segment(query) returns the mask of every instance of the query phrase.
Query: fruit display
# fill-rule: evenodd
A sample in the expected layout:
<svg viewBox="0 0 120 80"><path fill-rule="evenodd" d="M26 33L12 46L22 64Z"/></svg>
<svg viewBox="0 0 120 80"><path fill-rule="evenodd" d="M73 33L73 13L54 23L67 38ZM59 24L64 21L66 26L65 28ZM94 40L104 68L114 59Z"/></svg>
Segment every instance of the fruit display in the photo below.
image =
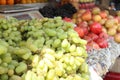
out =
<svg viewBox="0 0 120 80"><path fill-rule="evenodd" d="M67 4L65 4L59 7L47 6L45 6L39 10L41 14L45 17L52 18L56 16L61 16L62 18L67 17L71 18L73 14L77 12L76 8L71 4L69 3Z"/></svg>
<svg viewBox="0 0 120 80"><path fill-rule="evenodd" d="M80 38L76 31L74 31L74 27L73 29L74 24L70 22L63 21L61 17L55 17L53 18L34 19L30 20L23 20L19 21L13 18L8 19L0 19L0 80L89 80L89 73L88 66L86 62L87 55L86 48L87 41Z"/></svg>
<svg viewBox="0 0 120 80"><path fill-rule="evenodd" d="M120 27L119 29L120 23L120 17L118 16L114 16L110 15L108 11L106 10L101 10L100 8L96 7L95 7L91 10L81 9L76 13L73 15L73 17L72 21L77 24L77 27L75 29L78 33L80 37L88 41L88 46L87 44L88 50L90 46L91 47L96 49L103 48L107 48L108 46L108 41L109 37L113 37L116 42L119 43L120 43L120 31L119 33Z"/></svg>
<svg viewBox="0 0 120 80"><path fill-rule="evenodd" d="M0 5L13 5L14 4L14 0L0 0Z"/></svg>
<svg viewBox="0 0 120 80"><path fill-rule="evenodd" d="M95 0L79 0L79 8L82 9L91 9L95 7Z"/></svg>
<svg viewBox="0 0 120 80"><path fill-rule="evenodd" d="M48 1L46 0L21 0L18 2L24 4L37 3L43 3Z"/></svg>
<svg viewBox="0 0 120 80"><path fill-rule="evenodd" d="M84 3L93 2L96 0L79 0L80 3Z"/></svg>

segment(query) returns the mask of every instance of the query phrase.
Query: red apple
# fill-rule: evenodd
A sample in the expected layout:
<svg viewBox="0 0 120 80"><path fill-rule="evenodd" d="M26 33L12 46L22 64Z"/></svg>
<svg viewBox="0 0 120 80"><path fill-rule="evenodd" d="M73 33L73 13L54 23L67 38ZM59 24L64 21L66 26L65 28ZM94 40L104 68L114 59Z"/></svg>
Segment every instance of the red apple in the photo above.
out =
<svg viewBox="0 0 120 80"><path fill-rule="evenodd" d="M84 33L84 35L87 35L89 31L88 32L89 28L87 27L81 27L79 28L83 29Z"/></svg>
<svg viewBox="0 0 120 80"><path fill-rule="evenodd" d="M85 37L83 39L87 40L87 44L88 43L92 41L91 37L87 36L83 36Z"/></svg>
<svg viewBox="0 0 120 80"><path fill-rule="evenodd" d="M96 43L98 44L100 48L107 48L108 47L108 43L107 40L103 39L104 38L100 38L98 39L97 39Z"/></svg>
<svg viewBox="0 0 120 80"><path fill-rule="evenodd" d="M103 32L99 34L99 38L109 39L107 38L109 37L107 33Z"/></svg>
<svg viewBox="0 0 120 80"><path fill-rule="evenodd" d="M106 11L101 11L100 14L101 18L107 18L107 14Z"/></svg>
<svg viewBox="0 0 120 80"><path fill-rule="evenodd" d="M85 21L83 21L79 23L76 25L79 27L88 27L88 23Z"/></svg>
<svg viewBox="0 0 120 80"><path fill-rule="evenodd" d="M78 33L79 37L83 38L84 36L84 32L82 28L76 27L73 29Z"/></svg>
<svg viewBox="0 0 120 80"><path fill-rule="evenodd" d="M72 19L67 17L63 18L63 20L67 22L72 22Z"/></svg>
<svg viewBox="0 0 120 80"><path fill-rule="evenodd" d="M88 36L94 41L96 41L98 39L98 35L97 35L93 33L90 33L86 36Z"/></svg>
<svg viewBox="0 0 120 80"><path fill-rule="evenodd" d="M99 45L97 43L93 41L92 41L88 43L86 47L87 47L87 50L96 49L100 49Z"/></svg>

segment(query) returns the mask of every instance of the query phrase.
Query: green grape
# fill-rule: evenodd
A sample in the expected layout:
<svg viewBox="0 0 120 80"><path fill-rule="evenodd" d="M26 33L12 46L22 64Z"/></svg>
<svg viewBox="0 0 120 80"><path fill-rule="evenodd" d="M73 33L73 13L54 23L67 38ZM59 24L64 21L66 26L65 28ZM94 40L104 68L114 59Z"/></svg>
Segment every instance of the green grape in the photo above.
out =
<svg viewBox="0 0 120 80"><path fill-rule="evenodd" d="M31 79L32 75L32 72L29 70L28 70L25 76L25 80L33 80Z"/></svg>
<svg viewBox="0 0 120 80"><path fill-rule="evenodd" d="M42 76L38 76L38 80L44 80L46 79Z"/></svg>
<svg viewBox="0 0 120 80"><path fill-rule="evenodd" d="M66 38L68 37L66 33L57 33L58 38L62 40L64 39L68 39Z"/></svg>
<svg viewBox="0 0 120 80"><path fill-rule="evenodd" d="M63 50L59 50L55 52L57 53L54 55L57 60L58 58L58 60L62 58L63 56L64 51Z"/></svg>
<svg viewBox="0 0 120 80"><path fill-rule="evenodd" d="M76 45L74 44L72 44L69 49L70 52L75 52L76 49Z"/></svg>
<svg viewBox="0 0 120 80"><path fill-rule="evenodd" d="M72 40L74 43L80 43L80 40L82 40L78 37L73 37Z"/></svg>
<svg viewBox="0 0 120 80"><path fill-rule="evenodd" d="M9 32L8 34L5 30L2 35L4 36L2 37L8 37L9 36Z"/></svg>
<svg viewBox="0 0 120 80"><path fill-rule="evenodd" d="M8 67L8 69L15 69L15 66L11 64L9 64Z"/></svg>
<svg viewBox="0 0 120 80"><path fill-rule="evenodd" d="M61 44L62 48L64 48L68 47L69 43L67 39L64 39Z"/></svg>
<svg viewBox="0 0 120 80"><path fill-rule="evenodd" d="M5 54L7 52L7 48L5 46L1 45L0 46L0 55L3 54Z"/></svg>
<svg viewBox="0 0 120 80"><path fill-rule="evenodd" d="M4 62L2 62L1 66L6 67L8 67L8 64Z"/></svg>
<svg viewBox="0 0 120 80"><path fill-rule="evenodd" d="M68 80L73 80L75 78L73 76L69 76L65 79Z"/></svg>
<svg viewBox="0 0 120 80"><path fill-rule="evenodd" d="M75 60L73 56L70 57L70 62L69 62L71 66L73 65Z"/></svg>
<svg viewBox="0 0 120 80"><path fill-rule="evenodd" d="M9 53L7 54L2 55L2 61L6 63L10 63L12 60L12 58L10 54Z"/></svg>
<svg viewBox="0 0 120 80"><path fill-rule="evenodd" d="M2 63L2 59L0 57L0 65Z"/></svg>
<svg viewBox="0 0 120 80"><path fill-rule="evenodd" d="M82 73L81 77L85 79L85 80L89 80L90 79L89 74L83 73Z"/></svg>
<svg viewBox="0 0 120 80"><path fill-rule="evenodd" d="M46 77L46 80L53 80L55 76L55 70L54 69L50 69Z"/></svg>
<svg viewBox="0 0 120 80"><path fill-rule="evenodd" d="M17 74L22 73L27 70L27 66L26 63L22 62L21 63L20 62L18 66L17 66L15 70Z"/></svg>
<svg viewBox="0 0 120 80"><path fill-rule="evenodd" d="M16 75L14 75L10 77L10 80L22 80L22 78Z"/></svg>
<svg viewBox="0 0 120 80"><path fill-rule="evenodd" d="M78 56L82 56L83 53L84 55L84 49L81 47L77 47L76 50L76 55Z"/></svg>
<svg viewBox="0 0 120 80"><path fill-rule="evenodd" d="M22 58L26 60L30 58L28 57L30 57L32 53L29 51L27 53L22 55Z"/></svg>
<svg viewBox="0 0 120 80"><path fill-rule="evenodd" d="M46 53L45 55L44 53L44 57L48 59L53 62L55 62L55 57L51 54Z"/></svg>
<svg viewBox="0 0 120 80"><path fill-rule="evenodd" d="M38 65L39 61L40 60L39 55L34 55L32 61L32 66L35 67Z"/></svg>
<svg viewBox="0 0 120 80"><path fill-rule="evenodd" d="M45 45L49 47L53 44L53 40L47 40L45 44L47 44Z"/></svg>
<svg viewBox="0 0 120 80"><path fill-rule="evenodd" d="M53 29L46 28L45 30L44 30L47 35L50 36L56 36L57 32Z"/></svg>
<svg viewBox="0 0 120 80"><path fill-rule="evenodd" d="M52 46L55 48L59 47L61 43L61 40L59 39L55 39L53 42Z"/></svg>
<svg viewBox="0 0 120 80"><path fill-rule="evenodd" d="M10 76L14 75L14 70L13 69L9 69L8 72L9 77Z"/></svg>
<svg viewBox="0 0 120 80"><path fill-rule="evenodd" d="M89 71L88 68L88 64L84 62L80 67L80 71L86 73L90 72Z"/></svg>
<svg viewBox="0 0 120 80"><path fill-rule="evenodd" d="M75 75L73 80L83 80L81 76L77 75Z"/></svg>
<svg viewBox="0 0 120 80"><path fill-rule="evenodd" d="M6 74L2 74L1 76L1 80L8 80L8 75Z"/></svg>
<svg viewBox="0 0 120 80"><path fill-rule="evenodd" d="M0 74L4 74L7 73L8 69L5 67L0 66Z"/></svg>
<svg viewBox="0 0 120 80"><path fill-rule="evenodd" d="M31 80L38 80L37 77L37 76L33 71L32 74Z"/></svg>
<svg viewBox="0 0 120 80"><path fill-rule="evenodd" d="M45 63L50 69L55 67L55 65L48 59L46 58L42 59L46 62Z"/></svg>
<svg viewBox="0 0 120 80"><path fill-rule="evenodd" d="M14 67L18 66L19 62L18 64L18 61L14 60L12 60L10 64L16 66Z"/></svg>

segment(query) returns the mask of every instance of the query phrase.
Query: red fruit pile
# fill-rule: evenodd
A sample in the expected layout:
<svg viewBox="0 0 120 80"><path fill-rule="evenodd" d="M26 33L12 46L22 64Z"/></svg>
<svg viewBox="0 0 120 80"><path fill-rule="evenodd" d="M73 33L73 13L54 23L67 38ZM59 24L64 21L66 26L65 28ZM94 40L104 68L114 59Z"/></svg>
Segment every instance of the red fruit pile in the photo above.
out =
<svg viewBox="0 0 120 80"><path fill-rule="evenodd" d="M108 11L106 10L101 10L100 8L96 7L92 8L91 10L81 9L75 14L73 16L73 20L72 18L73 22L74 22L78 25L77 26L83 29L83 31L81 30L82 31L82 35L80 34L81 32L79 31L79 34L82 39L84 36L85 35L89 32L91 33L91 32L97 35L98 36L101 32L105 32L106 33L110 36L114 38L114 40L118 43L120 43L120 37L117 36L120 36L120 14L119 16L120 12L116 14L119 14L115 16L110 15ZM96 42L101 46L100 41L101 42L105 39L102 39ZM88 40L88 37L84 37L87 38ZM106 43L106 41L103 42ZM104 48L104 47L100 47L103 48ZM88 32L87 30L88 28Z"/></svg>

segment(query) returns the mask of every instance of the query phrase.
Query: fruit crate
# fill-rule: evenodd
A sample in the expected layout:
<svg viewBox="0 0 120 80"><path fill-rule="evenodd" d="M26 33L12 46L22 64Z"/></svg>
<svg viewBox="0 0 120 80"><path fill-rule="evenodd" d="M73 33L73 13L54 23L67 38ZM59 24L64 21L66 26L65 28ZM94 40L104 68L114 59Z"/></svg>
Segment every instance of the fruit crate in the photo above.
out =
<svg viewBox="0 0 120 80"><path fill-rule="evenodd" d="M105 75L104 80L120 80L120 73L113 72L109 72Z"/></svg>

